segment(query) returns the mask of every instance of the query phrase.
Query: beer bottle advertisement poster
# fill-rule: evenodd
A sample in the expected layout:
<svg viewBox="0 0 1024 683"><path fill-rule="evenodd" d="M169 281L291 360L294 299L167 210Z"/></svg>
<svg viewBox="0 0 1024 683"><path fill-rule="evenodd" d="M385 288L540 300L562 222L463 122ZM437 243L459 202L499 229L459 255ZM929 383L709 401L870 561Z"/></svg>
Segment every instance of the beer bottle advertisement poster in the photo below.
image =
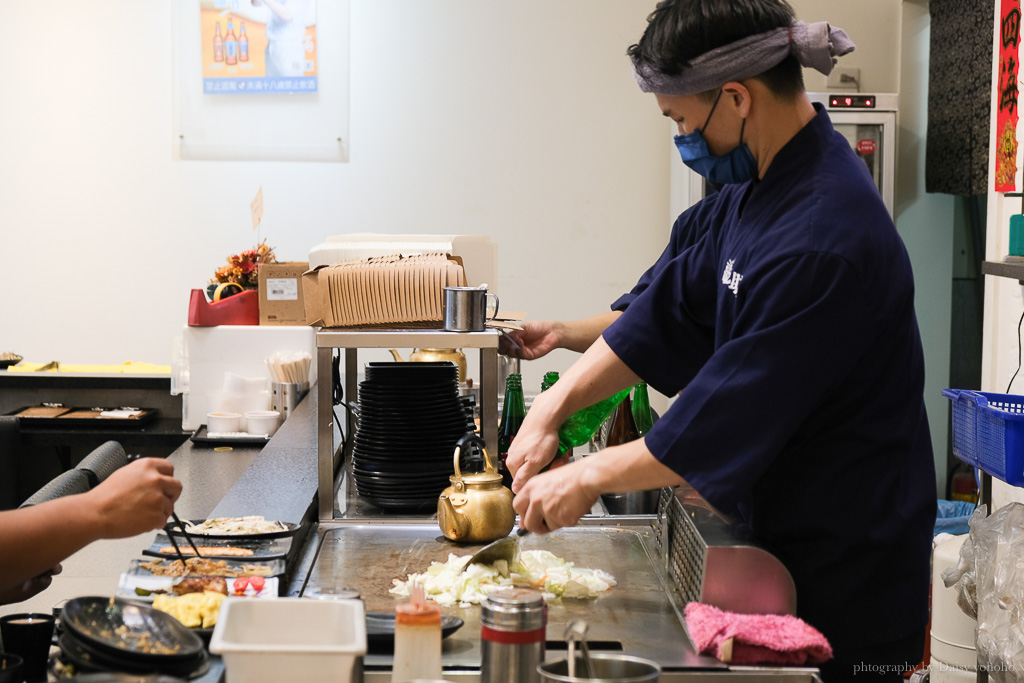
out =
<svg viewBox="0 0 1024 683"><path fill-rule="evenodd" d="M309 93L317 91L316 30L316 0L200 0L203 88L204 94L260 94Z"/></svg>

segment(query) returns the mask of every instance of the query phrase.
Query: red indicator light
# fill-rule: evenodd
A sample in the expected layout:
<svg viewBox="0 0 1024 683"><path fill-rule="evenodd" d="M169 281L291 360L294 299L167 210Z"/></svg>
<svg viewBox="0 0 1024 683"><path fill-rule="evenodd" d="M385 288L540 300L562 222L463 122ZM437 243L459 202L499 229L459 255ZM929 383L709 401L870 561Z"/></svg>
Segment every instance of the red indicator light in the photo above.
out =
<svg viewBox="0 0 1024 683"><path fill-rule="evenodd" d="M839 102L837 98L833 98L831 101L831 105L834 106L838 106Z"/></svg>
<svg viewBox="0 0 1024 683"><path fill-rule="evenodd" d="M868 100L865 100L865 106L870 107L872 106L872 102L870 99L866 99Z"/></svg>
<svg viewBox="0 0 1024 683"><path fill-rule="evenodd" d="M845 103L847 106L851 106L852 104L852 98L848 98L845 98Z"/></svg>

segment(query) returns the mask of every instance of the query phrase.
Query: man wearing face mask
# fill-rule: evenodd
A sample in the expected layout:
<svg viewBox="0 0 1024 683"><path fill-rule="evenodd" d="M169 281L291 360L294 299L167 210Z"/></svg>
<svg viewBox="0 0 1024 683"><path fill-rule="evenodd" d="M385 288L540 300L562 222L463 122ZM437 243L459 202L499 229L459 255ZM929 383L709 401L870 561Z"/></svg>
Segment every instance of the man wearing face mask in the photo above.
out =
<svg viewBox="0 0 1024 683"><path fill-rule="evenodd" d="M630 49L636 80L680 130L675 142L688 165L724 187L683 214L674 230L691 242L652 270L627 306L555 385L537 397L507 455L522 526L540 533L575 524L603 494L689 483L712 505L733 519L786 565L797 584L797 614L828 637L836 658L822 668L825 680L896 680L922 656L928 608L929 562L936 507L936 482L923 395L923 354L915 315L913 277L907 253L866 168L834 129L825 110L810 103L803 89L801 64L829 73L837 56L854 49L844 32L824 24L803 24L782 0L667 0L658 4L640 41ZM645 437L541 474L557 452L557 428L569 415L642 379L665 394L682 394Z"/></svg>

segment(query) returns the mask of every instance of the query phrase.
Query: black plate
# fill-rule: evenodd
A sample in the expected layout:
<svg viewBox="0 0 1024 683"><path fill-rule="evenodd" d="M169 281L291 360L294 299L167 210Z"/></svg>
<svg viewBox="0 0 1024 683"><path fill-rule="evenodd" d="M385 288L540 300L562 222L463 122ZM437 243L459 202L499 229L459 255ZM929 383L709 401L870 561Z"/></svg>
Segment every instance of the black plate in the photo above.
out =
<svg viewBox="0 0 1024 683"><path fill-rule="evenodd" d="M368 362L365 366L365 376L367 380L375 383L402 382L434 382L448 380L457 381L458 366L453 362L449 361L429 362L382 362Z"/></svg>
<svg viewBox="0 0 1024 683"><path fill-rule="evenodd" d="M266 444L270 441L270 437L262 435L242 435L223 437L211 437L205 424L199 427L190 437L190 441L197 444L214 446L235 445L261 446Z"/></svg>
<svg viewBox="0 0 1024 683"><path fill-rule="evenodd" d="M61 656L67 661L75 665L77 670L88 673L96 672L80 679L92 681L138 681L137 676L144 676L159 675L156 681L178 681L184 678L196 678L208 672L210 667L210 659L204 648L195 658L179 663L156 662L147 664L108 657L66 632L58 640L61 650ZM100 678L101 673L119 677L107 678ZM71 680L81 680L77 677Z"/></svg>
<svg viewBox="0 0 1024 683"><path fill-rule="evenodd" d="M226 547L234 547L245 548L253 551L253 555L244 557L229 555L219 555L215 552L201 554L204 558L261 561L285 558L291 546L291 538L250 540L245 537L234 537L230 539L212 538L208 536L195 536L194 540L197 546L209 548ZM176 557L175 553L160 553L161 548L168 547L174 548L170 538L165 532L159 532L156 537L152 546L142 551L144 555L155 557ZM191 548L186 540L178 532L174 537L183 551L186 547L191 553Z"/></svg>
<svg viewBox="0 0 1024 683"><path fill-rule="evenodd" d="M379 508L389 510L416 511L432 509L436 508L437 502L436 496L431 498L416 499L406 498L396 498L384 496L368 495L359 494L365 501Z"/></svg>
<svg viewBox="0 0 1024 683"><path fill-rule="evenodd" d="M79 641L111 657L147 666L169 663L177 664L197 657L205 650L202 641L179 621L170 615L138 602L117 598L91 596L70 599L63 607L61 616L62 626ZM147 633L151 639L170 648L178 647L178 651L172 654L155 654L134 650L138 637ZM119 636L115 631L124 625L127 629L127 637Z"/></svg>
<svg viewBox="0 0 1024 683"><path fill-rule="evenodd" d="M285 528L279 531L256 534L207 534L193 533L189 530L189 535L196 539L218 539L243 540L247 539L256 540L282 538L293 536L297 528L297 524L286 522L280 522ZM164 529L165 533L173 533L177 537L181 537L182 533L176 523L168 523ZM186 520L194 524L200 524L207 520ZM186 522L186 529L190 529L189 528Z"/></svg>
<svg viewBox="0 0 1024 683"><path fill-rule="evenodd" d="M384 613L368 612L366 616L366 632L368 645L375 646L389 645L393 647L395 627L395 613ZM454 616L442 615L442 638L446 638L462 627L464 623L462 619Z"/></svg>
<svg viewBox="0 0 1024 683"><path fill-rule="evenodd" d="M429 499L436 500L448 484L433 486L422 486L410 487L398 486L392 487L387 485L369 484L362 483L356 480L356 491L362 496L380 497L396 499L400 498L415 501L415 504L424 503Z"/></svg>

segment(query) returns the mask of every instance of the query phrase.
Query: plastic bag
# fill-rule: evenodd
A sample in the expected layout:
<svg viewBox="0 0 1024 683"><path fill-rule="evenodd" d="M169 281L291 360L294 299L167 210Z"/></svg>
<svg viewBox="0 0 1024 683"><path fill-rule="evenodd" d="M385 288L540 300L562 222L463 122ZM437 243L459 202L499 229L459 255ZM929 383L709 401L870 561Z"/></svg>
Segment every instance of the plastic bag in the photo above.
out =
<svg viewBox="0 0 1024 683"><path fill-rule="evenodd" d="M974 540L975 534L973 530L986 520L988 514L986 505L982 505L977 508L968 521L968 526L972 530L970 535L964 542L961 548L959 560L957 566L944 570L941 577L945 586L949 588L956 586L957 592L957 604L964 613L972 618L977 620L977 601Z"/></svg>
<svg viewBox="0 0 1024 683"><path fill-rule="evenodd" d="M1016 681L1024 682L1024 549L1024 504L1010 503L986 518L986 506L980 506L970 519L970 535L963 545L958 566L942 573L942 579L947 587L958 586L958 603L966 614L977 617L977 641L978 665L988 670L990 679L994 683Z"/></svg>

